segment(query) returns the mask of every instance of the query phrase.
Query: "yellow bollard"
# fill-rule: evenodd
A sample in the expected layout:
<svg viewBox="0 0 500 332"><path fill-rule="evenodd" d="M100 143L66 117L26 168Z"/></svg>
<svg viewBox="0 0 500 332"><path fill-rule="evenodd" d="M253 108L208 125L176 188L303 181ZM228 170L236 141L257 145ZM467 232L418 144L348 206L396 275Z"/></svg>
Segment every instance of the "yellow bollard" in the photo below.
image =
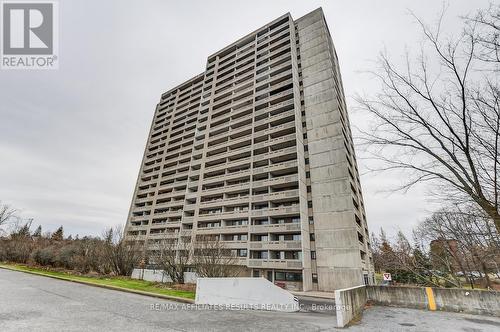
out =
<svg viewBox="0 0 500 332"><path fill-rule="evenodd" d="M436 304L432 288L430 287L426 287L425 289L428 301L429 309L429 310L434 311L436 310Z"/></svg>

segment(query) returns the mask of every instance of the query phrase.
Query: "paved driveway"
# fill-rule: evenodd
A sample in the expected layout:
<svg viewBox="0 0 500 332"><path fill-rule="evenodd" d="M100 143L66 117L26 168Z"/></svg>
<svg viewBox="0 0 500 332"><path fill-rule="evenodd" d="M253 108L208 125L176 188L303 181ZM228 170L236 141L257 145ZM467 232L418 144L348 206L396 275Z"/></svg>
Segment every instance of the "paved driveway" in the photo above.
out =
<svg viewBox="0 0 500 332"><path fill-rule="evenodd" d="M323 309L333 305L333 301L300 297L301 303L304 307L303 312L295 313L284 313L257 311L233 311L189 310L180 303L162 300L139 295L104 289L17 272L0 269L0 331L176 331L288 331L342 331L336 328L335 316ZM386 332L401 331L442 331L479 332L500 331L500 318L389 307L372 307L365 310L362 321L344 330L349 332L366 331L382 331Z"/></svg>
<svg viewBox="0 0 500 332"><path fill-rule="evenodd" d="M99 288L28 274L0 269L0 331L150 331L308 331L333 330L336 322L334 316L321 313L308 312L290 313L282 313L258 311L234 311L182 310L182 304L133 294Z"/></svg>

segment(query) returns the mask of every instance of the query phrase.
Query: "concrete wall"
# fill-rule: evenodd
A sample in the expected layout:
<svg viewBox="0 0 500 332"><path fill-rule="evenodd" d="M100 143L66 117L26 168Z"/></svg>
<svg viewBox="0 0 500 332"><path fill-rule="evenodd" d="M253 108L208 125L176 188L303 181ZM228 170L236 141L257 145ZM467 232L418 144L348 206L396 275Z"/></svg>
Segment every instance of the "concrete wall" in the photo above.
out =
<svg viewBox="0 0 500 332"><path fill-rule="evenodd" d="M496 291L475 290L436 288L432 288L433 291L436 305L438 310L457 312L462 312L474 314L500 316L500 292Z"/></svg>
<svg viewBox="0 0 500 332"><path fill-rule="evenodd" d="M132 279L140 279L148 281L157 282L172 282L171 278L167 275L163 273L163 270L139 269L134 269L131 276ZM190 283L195 284L197 277L196 273L192 272L185 272L184 275L185 283Z"/></svg>
<svg viewBox="0 0 500 332"><path fill-rule="evenodd" d="M337 64L332 56L333 45L321 10L316 10L296 20L299 39L303 85L304 105L307 135L312 208L309 215L313 216L315 240L311 250L316 250L316 259L314 263L318 276L318 289L324 291L332 291L363 284L363 263L360 254L360 243L358 239L358 230L355 220L355 210L349 172L349 166L346 156L348 152L344 143L339 100L343 100ZM364 232L364 228L360 228L359 232ZM363 247L364 252L368 252L367 248ZM353 181L353 186L359 185Z"/></svg>
<svg viewBox="0 0 500 332"><path fill-rule="evenodd" d="M202 304L224 306L231 306L232 308L283 311L291 312L298 311L299 307L298 300L289 292L275 285L264 278L198 278L197 282L196 297L195 304Z"/></svg>
<svg viewBox="0 0 500 332"><path fill-rule="evenodd" d="M500 316L500 292L495 291L477 290L472 290L453 288L429 288L421 287L367 286L366 289L368 299L375 304L397 306L421 309L437 310L475 314Z"/></svg>
<svg viewBox="0 0 500 332"><path fill-rule="evenodd" d="M337 290L335 292L336 315L337 319L337 327L343 327L347 325L352 319L361 314L366 303L367 299L366 286L365 285L345 289Z"/></svg>
<svg viewBox="0 0 500 332"><path fill-rule="evenodd" d="M406 287L370 286L366 288L367 292L367 296L369 300L376 304L383 305L389 305L398 306L421 309L428 309L428 301L424 287Z"/></svg>

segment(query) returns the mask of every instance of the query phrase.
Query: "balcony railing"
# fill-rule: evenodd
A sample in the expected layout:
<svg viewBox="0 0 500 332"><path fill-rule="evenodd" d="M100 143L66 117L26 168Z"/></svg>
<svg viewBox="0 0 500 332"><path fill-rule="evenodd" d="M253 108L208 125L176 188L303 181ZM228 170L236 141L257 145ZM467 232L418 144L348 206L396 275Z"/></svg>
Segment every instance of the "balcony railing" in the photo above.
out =
<svg viewBox="0 0 500 332"><path fill-rule="evenodd" d="M291 260L269 259L249 259L248 263L248 267L255 268L271 268L294 269L302 269L302 261L298 260Z"/></svg>
<svg viewBox="0 0 500 332"><path fill-rule="evenodd" d="M296 241L292 240L290 241L253 241L249 242L249 248L252 249L276 250L297 249L301 249L302 242L300 241Z"/></svg>

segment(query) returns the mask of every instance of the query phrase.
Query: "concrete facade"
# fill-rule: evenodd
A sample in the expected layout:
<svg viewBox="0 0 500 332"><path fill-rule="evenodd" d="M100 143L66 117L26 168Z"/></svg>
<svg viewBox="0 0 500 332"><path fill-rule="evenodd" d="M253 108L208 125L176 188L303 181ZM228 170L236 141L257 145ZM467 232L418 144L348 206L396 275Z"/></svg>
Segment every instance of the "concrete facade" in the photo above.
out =
<svg viewBox="0 0 500 332"><path fill-rule="evenodd" d="M288 289L331 291L373 282L373 268L366 219L351 133L337 57L322 10L318 9L294 21L288 13L208 57L205 72L163 94L155 112L126 227L126 236L143 241L148 250L154 250L156 244L167 239L195 242L198 236L213 235L222 240L238 259L238 264L246 266L245 275L265 278Z"/></svg>

